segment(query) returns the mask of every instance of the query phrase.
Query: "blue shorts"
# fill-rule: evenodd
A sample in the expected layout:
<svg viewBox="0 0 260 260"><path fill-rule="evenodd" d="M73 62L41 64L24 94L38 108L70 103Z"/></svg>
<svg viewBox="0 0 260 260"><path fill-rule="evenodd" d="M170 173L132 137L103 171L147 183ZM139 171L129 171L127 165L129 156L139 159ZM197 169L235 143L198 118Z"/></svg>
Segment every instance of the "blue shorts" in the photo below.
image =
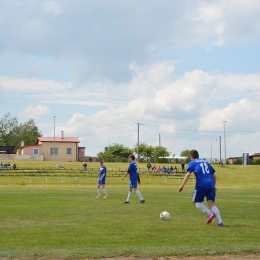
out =
<svg viewBox="0 0 260 260"><path fill-rule="evenodd" d="M203 202L205 197L207 198L207 202L209 200L213 200L213 202L215 201L216 193L215 188L211 189L202 190L198 190L194 189L192 196L192 201L195 202Z"/></svg>
<svg viewBox="0 0 260 260"><path fill-rule="evenodd" d="M130 184L129 187L132 188L137 188L137 180L130 180Z"/></svg>
<svg viewBox="0 0 260 260"><path fill-rule="evenodd" d="M103 180L98 180L98 184L101 185L105 185L105 178L101 179Z"/></svg>

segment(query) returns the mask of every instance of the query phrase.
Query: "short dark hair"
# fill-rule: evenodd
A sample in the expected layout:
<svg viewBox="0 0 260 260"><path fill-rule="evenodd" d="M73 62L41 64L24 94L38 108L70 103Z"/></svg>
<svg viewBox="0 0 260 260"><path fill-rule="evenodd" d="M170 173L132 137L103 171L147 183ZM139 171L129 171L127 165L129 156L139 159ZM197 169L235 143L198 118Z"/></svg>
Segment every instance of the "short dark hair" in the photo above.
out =
<svg viewBox="0 0 260 260"><path fill-rule="evenodd" d="M133 160L135 160L135 156L132 154L130 154L129 157L130 158Z"/></svg>
<svg viewBox="0 0 260 260"><path fill-rule="evenodd" d="M197 150L194 149L190 151L190 156L194 158L195 159L199 158L199 154Z"/></svg>

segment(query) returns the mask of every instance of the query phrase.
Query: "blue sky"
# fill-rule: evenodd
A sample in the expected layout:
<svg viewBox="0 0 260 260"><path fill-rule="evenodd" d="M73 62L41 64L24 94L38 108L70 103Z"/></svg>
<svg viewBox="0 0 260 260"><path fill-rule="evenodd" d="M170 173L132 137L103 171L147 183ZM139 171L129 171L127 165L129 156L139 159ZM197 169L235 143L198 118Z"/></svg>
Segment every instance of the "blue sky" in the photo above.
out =
<svg viewBox="0 0 260 260"><path fill-rule="evenodd" d="M132 148L137 140L137 122L143 123L140 127L140 141L153 145L158 145L158 137L160 132L163 145L173 154L178 155L185 149L198 149L202 157L211 157L211 139L213 148L212 157L219 157L219 136L223 136L224 120L226 128L226 157L239 156L244 152L255 153L260 151L260 62L260 2L256 0L205 1L143 0L122 1L116 0L58 0L54 1L38 0L24 0L0 1L0 117L9 112L23 123L32 117L44 136L54 136L54 114L57 136L63 130L66 136L79 136L81 146L86 147L86 155L94 156L110 143L121 143Z"/></svg>

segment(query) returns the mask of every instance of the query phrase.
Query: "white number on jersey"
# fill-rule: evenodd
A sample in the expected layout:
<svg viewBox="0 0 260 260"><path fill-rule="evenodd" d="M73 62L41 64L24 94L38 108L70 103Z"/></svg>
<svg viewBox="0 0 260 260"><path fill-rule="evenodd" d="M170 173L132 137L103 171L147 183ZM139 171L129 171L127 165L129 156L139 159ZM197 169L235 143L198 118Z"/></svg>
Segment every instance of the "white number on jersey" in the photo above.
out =
<svg viewBox="0 0 260 260"><path fill-rule="evenodd" d="M203 174L209 173L208 174L210 173L208 166L208 164L206 163L201 163L200 165L202 169Z"/></svg>

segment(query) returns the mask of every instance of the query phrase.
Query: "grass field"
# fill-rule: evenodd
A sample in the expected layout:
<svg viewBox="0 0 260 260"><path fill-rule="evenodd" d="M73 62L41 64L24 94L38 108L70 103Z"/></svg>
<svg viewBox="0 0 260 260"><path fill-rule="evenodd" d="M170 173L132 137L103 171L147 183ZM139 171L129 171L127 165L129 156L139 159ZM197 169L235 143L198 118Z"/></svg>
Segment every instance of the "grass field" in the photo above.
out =
<svg viewBox="0 0 260 260"><path fill-rule="evenodd" d="M109 194L109 199L96 199L96 180L86 176L76 177L48 177L38 176L0 176L0 257L19 258L66 258L70 259L114 257L124 256L147 257L197 255L239 254L260 253L260 207L260 166L231 166L220 168L216 167L218 174L217 185L218 191L216 204L220 209L225 227L221 228L216 226L216 220L206 226L206 216L195 208L190 202L193 185L193 180L189 180L184 191L180 194L178 190L180 179L176 178L153 176L142 174L140 189L146 201L146 204L139 204L138 197L134 193L130 205L123 204L127 196L128 180L122 181L116 177L109 177L107 187ZM168 222L160 220L159 215L164 209L171 213L171 218ZM110 164L106 166L111 168L119 166ZM120 168L126 168L126 164L121 164ZM48 167L43 164L37 167ZM79 167L76 163L73 167ZM92 166L97 167L98 163Z"/></svg>

